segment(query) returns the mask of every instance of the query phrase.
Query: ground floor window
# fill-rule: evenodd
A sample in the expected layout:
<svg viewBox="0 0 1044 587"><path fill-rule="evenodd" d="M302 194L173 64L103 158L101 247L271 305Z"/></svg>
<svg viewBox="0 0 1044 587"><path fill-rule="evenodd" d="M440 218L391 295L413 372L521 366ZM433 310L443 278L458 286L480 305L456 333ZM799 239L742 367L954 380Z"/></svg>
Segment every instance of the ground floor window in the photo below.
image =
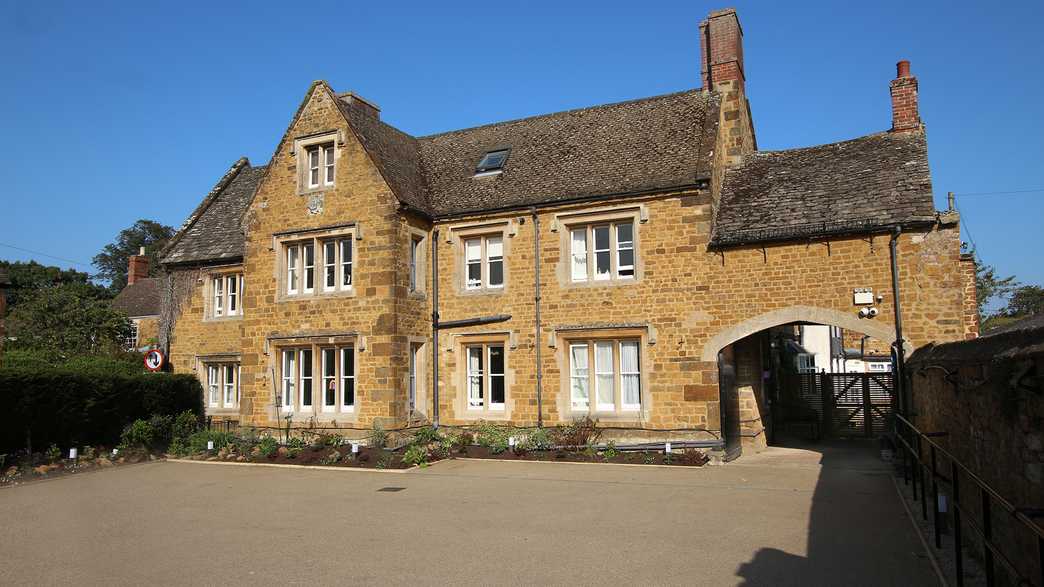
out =
<svg viewBox="0 0 1044 587"><path fill-rule="evenodd" d="M289 348L281 350L280 372L281 392L280 397L281 411L285 413L346 413L355 412L355 350L353 346L335 346L315 345L307 347Z"/></svg>
<svg viewBox="0 0 1044 587"><path fill-rule="evenodd" d="M505 377L506 367L505 348L502 343L483 343L465 345L467 404L467 410L504 411L506 396L506 386Z"/></svg>
<svg viewBox="0 0 1044 587"><path fill-rule="evenodd" d="M640 344L638 340L601 339L585 341L570 341L569 346L569 387L572 411L623 412L640 410L641 404Z"/></svg>
<svg viewBox="0 0 1044 587"><path fill-rule="evenodd" d="M207 404L210 409L233 409L238 407L240 395L240 366L236 363L207 363L206 367L207 377Z"/></svg>

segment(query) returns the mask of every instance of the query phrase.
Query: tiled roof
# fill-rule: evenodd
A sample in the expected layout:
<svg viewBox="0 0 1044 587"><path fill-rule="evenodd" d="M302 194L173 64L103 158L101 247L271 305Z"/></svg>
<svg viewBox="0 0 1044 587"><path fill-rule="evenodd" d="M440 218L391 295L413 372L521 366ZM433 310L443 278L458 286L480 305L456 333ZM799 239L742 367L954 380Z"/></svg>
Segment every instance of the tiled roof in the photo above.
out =
<svg viewBox="0 0 1044 587"><path fill-rule="evenodd" d="M709 177L717 126L718 94L694 90L516 120L417 138L420 157L429 192L429 207L434 216L550 203L588 197L649 191L692 185ZM475 178L475 167L485 152L501 148L512 149L501 174Z"/></svg>
<svg viewBox="0 0 1044 587"><path fill-rule="evenodd" d="M234 260L242 257L244 248L244 234L240 224L241 216L251 200L265 170L265 166L251 167L247 158L241 158L226 173L192 214L171 241L160 254L161 263L168 264L190 263L208 261Z"/></svg>
<svg viewBox="0 0 1044 587"><path fill-rule="evenodd" d="M926 140L923 133L891 133L885 132L837 143L793 150L756 152L746 156L739 166L726 171L711 246L723 246L863 231L867 229L932 221L935 216L928 165Z"/></svg>
<svg viewBox="0 0 1044 587"><path fill-rule="evenodd" d="M122 311L131 317L159 315L162 296L162 278L145 278L138 280L134 283L126 286L112 301L112 307Z"/></svg>

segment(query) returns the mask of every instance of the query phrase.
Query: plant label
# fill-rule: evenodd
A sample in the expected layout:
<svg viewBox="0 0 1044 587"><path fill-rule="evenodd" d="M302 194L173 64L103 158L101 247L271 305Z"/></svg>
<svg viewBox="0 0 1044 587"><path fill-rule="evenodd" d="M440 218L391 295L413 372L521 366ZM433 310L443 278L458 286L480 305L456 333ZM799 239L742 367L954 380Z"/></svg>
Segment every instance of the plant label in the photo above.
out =
<svg viewBox="0 0 1044 587"><path fill-rule="evenodd" d="M115 456L117 455L119 450L118 448L114 448L111 453L114 457Z"/></svg>
<svg viewBox="0 0 1044 587"><path fill-rule="evenodd" d="M78 456L78 449L76 448L70 448L69 451L69 459L75 460Z"/></svg>
<svg viewBox="0 0 1044 587"><path fill-rule="evenodd" d="M213 450L214 448L214 441L211 440L207 442L207 450Z"/></svg>
<svg viewBox="0 0 1044 587"><path fill-rule="evenodd" d="M514 448L516 444L516 437L512 436L508 438L508 443L511 448Z"/></svg>
<svg viewBox="0 0 1044 587"><path fill-rule="evenodd" d="M665 445L665 453L671 453L672 451L671 443L670 442L666 442Z"/></svg>
<svg viewBox="0 0 1044 587"><path fill-rule="evenodd" d="M351 450L352 454L358 454L359 450L359 444L354 442L351 446Z"/></svg>

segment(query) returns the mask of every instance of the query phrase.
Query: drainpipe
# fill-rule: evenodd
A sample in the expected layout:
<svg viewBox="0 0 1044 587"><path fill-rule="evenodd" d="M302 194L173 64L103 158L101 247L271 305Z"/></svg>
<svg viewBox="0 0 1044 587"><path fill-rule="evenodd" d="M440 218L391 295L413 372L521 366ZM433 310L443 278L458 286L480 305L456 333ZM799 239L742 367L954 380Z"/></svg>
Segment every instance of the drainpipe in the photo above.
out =
<svg viewBox="0 0 1044 587"><path fill-rule="evenodd" d="M894 303L894 307L896 362L896 370L894 381L900 411L904 416L908 415L908 399L905 394L904 378L905 374L904 341L902 331L902 325L897 252L898 240L902 232L901 226L896 226L889 243L890 251L891 274Z"/></svg>
<svg viewBox="0 0 1044 587"><path fill-rule="evenodd" d="M437 430L439 426L439 308L438 285L438 247L439 231L436 227L432 233L431 255L432 259L432 301L433 305L432 314L432 395L433 403L432 418L433 428Z"/></svg>
<svg viewBox="0 0 1044 587"><path fill-rule="evenodd" d="M538 428L543 428L542 409L542 361L541 357L542 345L541 309L540 244L540 228L539 219L535 206L531 210L534 234L534 255L535 289L534 299L535 305L535 337L534 341L536 369L536 395L538 414L537 424Z"/></svg>

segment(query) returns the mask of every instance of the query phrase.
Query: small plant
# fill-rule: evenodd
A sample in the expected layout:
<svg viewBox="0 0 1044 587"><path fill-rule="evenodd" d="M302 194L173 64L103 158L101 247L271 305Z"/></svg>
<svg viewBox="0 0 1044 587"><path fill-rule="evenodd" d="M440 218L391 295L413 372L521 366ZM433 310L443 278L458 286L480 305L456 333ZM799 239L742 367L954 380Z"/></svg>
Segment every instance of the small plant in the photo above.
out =
<svg viewBox="0 0 1044 587"><path fill-rule="evenodd" d="M414 436L413 443L426 445L440 441L444 438L442 434L432 426L425 426L417 430Z"/></svg>
<svg viewBox="0 0 1044 587"><path fill-rule="evenodd" d="M557 444L565 447L570 450L579 451L591 445L595 444L601 435L601 431L597 427L597 421L592 419L588 415L581 418L574 419L572 423L565 427L557 429L555 433Z"/></svg>
<svg viewBox="0 0 1044 587"><path fill-rule="evenodd" d="M543 428L538 428L538 429L530 431L525 438L525 442L535 450L551 450L554 446L554 442L551 435L547 429Z"/></svg>
<svg viewBox="0 0 1044 587"><path fill-rule="evenodd" d="M61 451L56 444L50 445L45 453L45 456L49 463L53 463L61 459Z"/></svg>
<svg viewBox="0 0 1044 587"><path fill-rule="evenodd" d="M391 456L386 453L380 456L375 463L375 468L380 469L386 469L391 463Z"/></svg>
<svg viewBox="0 0 1044 587"><path fill-rule="evenodd" d="M439 441L436 451L440 458L447 458L450 456L451 452L457 441L457 437L445 436Z"/></svg>
<svg viewBox="0 0 1044 587"><path fill-rule="evenodd" d="M670 452L665 451L664 453L663 462L668 465L672 464L672 453Z"/></svg>
<svg viewBox="0 0 1044 587"><path fill-rule="evenodd" d="M382 448L386 445L388 438L388 433L378 421L374 421L369 438L371 447Z"/></svg>
<svg viewBox="0 0 1044 587"><path fill-rule="evenodd" d="M682 458L686 464L694 466L703 466L710 460L704 452L694 448L690 448L683 451Z"/></svg>
<svg viewBox="0 0 1044 587"><path fill-rule="evenodd" d="M337 450L333 450L327 455L321 458L318 463L320 465L327 466L331 466L336 464L341 461L342 457L341 453Z"/></svg>
<svg viewBox="0 0 1044 587"><path fill-rule="evenodd" d="M80 457L84 459L89 461L95 459L97 455L96 449L91 446L86 446L82 449ZM2 455L0 455L0 468L2 468Z"/></svg>
<svg viewBox="0 0 1044 587"><path fill-rule="evenodd" d="M175 437L170 443L168 449L168 453L177 456L183 456L189 453L189 449L188 445L184 439L180 437Z"/></svg>
<svg viewBox="0 0 1044 587"><path fill-rule="evenodd" d="M511 429L506 427L499 426L487 423L484 423L479 426L475 440L478 445L488 448L492 454L498 454L502 453L508 449L508 439L511 433Z"/></svg>
<svg viewBox="0 0 1044 587"><path fill-rule="evenodd" d="M274 437L266 436L259 441L258 445L259 454L262 456L267 458L275 455L279 447L278 443Z"/></svg>
<svg viewBox="0 0 1044 587"><path fill-rule="evenodd" d="M200 425L198 416L190 410L186 410L176 416L171 425L171 439L179 438L186 439L199 430Z"/></svg>
<svg viewBox="0 0 1044 587"><path fill-rule="evenodd" d="M618 456L620 452L616 447L616 442L611 440L607 442L606 447L602 453L605 460L608 461Z"/></svg>
<svg viewBox="0 0 1044 587"><path fill-rule="evenodd" d="M303 448L297 447L291 447L293 448L288 448L287 453L287 458L291 459L295 459L303 450Z"/></svg>
<svg viewBox="0 0 1044 587"><path fill-rule="evenodd" d="M152 443L148 446L165 446L171 442L172 438L172 428L174 419L168 415L154 415L147 421L152 429Z"/></svg>
<svg viewBox="0 0 1044 587"><path fill-rule="evenodd" d="M296 449L298 452L306 446L306 443L304 439L300 437L293 437L288 440L287 444L287 448L292 450Z"/></svg>
<svg viewBox="0 0 1044 587"><path fill-rule="evenodd" d="M427 464L428 460L428 453L425 447L419 444L412 444L406 449L402 458L402 461L408 465L414 466L415 465L422 466Z"/></svg>
<svg viewBox="0 0 1044 587"><path fill-rule="evenodd" d="M121 444L129 448L145 448L153 445L154 439L154 429L150 422L142 419L137 419L125 428L121 435Z"/></svg>
<svg viewBox="0 0 1044 587"><path fill-rule="evenodd" d="M461 454L466 454L468 447L474 443L474 437L469 431L464 431L454 438L454 448Z"/></svg>
<svg viewBox="0 0 1044 587"><path fill-rule="evenodd" d="M654 456L648 451L643 451L643 464L654 464L655 460Z"/></svg>
<svg viewBox="0 0 1044 587"><path fill-rule="evenodd" d="M188 447L191 454L197 454L208 450L208 442L213 440L213 450L220 450L235 442L236 438L232 433L206 430L201 430L191 435L187 440Z"/></svg>

